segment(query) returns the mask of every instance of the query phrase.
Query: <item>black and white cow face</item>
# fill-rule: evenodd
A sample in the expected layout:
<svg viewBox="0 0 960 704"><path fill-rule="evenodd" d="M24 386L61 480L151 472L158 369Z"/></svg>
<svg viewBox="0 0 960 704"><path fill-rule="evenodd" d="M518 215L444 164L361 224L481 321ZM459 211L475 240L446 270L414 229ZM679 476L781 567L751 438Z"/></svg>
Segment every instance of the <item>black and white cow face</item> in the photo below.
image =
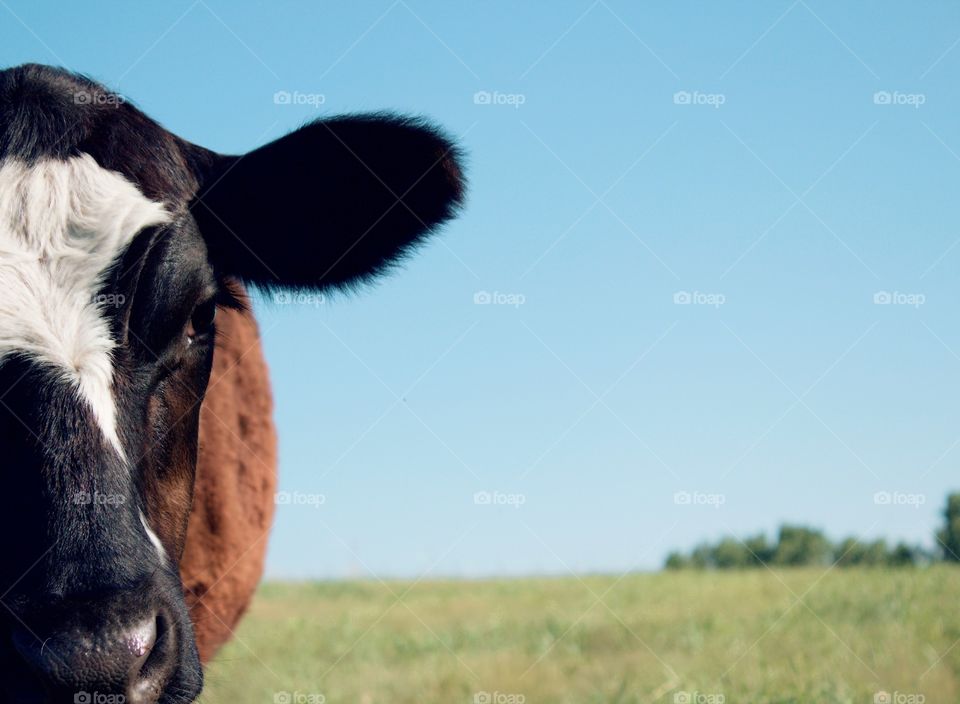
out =
<svg viewBox="0 0 960 704"><path fill-rule="evenodd" d="M340 118L312 124L243 157L224 157L181 140L93 82L56 69L26 66L0 72L0 464L7 499L0 513L0 533L6 537L0 567L0 702L72 702L79 692L123 695L127 702L187 702L200 692L201 674L178 573L189 513L197 452L199 413L213 358L217 306L242 304L242 285L319 289L356 284L379 274L452 214L462 199L462 180L454 146L421 122L381 115Z"/></svg>

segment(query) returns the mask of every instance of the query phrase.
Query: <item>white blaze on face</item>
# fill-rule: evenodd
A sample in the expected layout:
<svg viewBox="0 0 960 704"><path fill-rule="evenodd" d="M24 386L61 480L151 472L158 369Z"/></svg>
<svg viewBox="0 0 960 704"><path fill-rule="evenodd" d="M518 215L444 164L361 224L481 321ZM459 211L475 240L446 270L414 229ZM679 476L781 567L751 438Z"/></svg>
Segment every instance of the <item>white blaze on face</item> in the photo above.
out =
<svg viewBox="0 0 960 704"><path fill-rule="evenodd" d="M147 199L134 185L117 173L102 168L87 154L64 160L44 160L29 164L15 160L0 163L0 358L13 353L23 354L47 368L69 383L92 411L105 438L123 456L117 428L113 383L112 349L115 345L102 301L96 300L110 267L142 229L171 220L161 204Z"/></svg>
<svg viewBox="0 0 960 704"><path fill-rule="evenodd" d="M155 532L151 529L144 514L140 511L139 516L141 523L147 534L147 535L163 563L167 560L167 555L162 543L162 542Z"/></svg>

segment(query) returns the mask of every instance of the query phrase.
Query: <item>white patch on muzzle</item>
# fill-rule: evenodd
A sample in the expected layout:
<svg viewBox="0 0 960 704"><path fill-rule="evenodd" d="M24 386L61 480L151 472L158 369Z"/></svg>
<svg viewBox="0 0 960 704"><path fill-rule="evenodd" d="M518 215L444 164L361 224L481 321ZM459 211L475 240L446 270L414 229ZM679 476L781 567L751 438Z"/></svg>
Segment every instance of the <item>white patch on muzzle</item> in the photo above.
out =
<svg viewBox="0 0 960 704"><path fill-rule="evenodd" d="M119 302L96 299L111 266L143 228L169 222L170 218L162 205L148 199L120 174L101 168L89 154L63 160L46 159L29 165L16 160L0 163L0 358L13 353L23 354L50 369L75 388L80 398L90 407L106 440L124 457L117 430L116 407L113 391L112 337L104 307Z"/></svg>

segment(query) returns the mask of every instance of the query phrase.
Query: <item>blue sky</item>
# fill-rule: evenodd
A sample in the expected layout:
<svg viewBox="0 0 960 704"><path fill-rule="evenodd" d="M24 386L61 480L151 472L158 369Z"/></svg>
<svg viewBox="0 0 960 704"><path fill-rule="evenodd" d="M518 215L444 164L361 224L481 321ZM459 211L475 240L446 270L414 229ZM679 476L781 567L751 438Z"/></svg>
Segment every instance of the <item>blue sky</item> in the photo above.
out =
<svg viewBox="0 0 960 704"><path fill-rule="evenodd" d="M850 534L929 543L945 493L960 486L960 245L960 130L956 76L960 66L960 7L952 3L830 2L810 0L715 4L610 0L519 4L391 0L347 4L181 0L147 5L108 1L90 5L1 0L0 65L37 61L81 70L128 95L169 129L216 150L241 153L320 115L385 108L428 115L458 137L469 153L470 199L462 218L400 272L359 296L331 298L316 306L257 303L274 380L281 448L281 489L291 501L279 507L267 570L274 577L477 575L657 568L667 551L730 532L742 535L790 521L819 525L835 537Z"/></svg>

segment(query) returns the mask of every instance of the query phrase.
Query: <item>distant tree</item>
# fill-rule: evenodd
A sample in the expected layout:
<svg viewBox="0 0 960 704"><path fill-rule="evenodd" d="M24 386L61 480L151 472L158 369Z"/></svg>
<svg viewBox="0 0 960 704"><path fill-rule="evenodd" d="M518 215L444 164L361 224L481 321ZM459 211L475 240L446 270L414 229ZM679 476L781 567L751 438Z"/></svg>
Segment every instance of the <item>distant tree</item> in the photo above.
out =
<svg viewBox="0 0 960 704"><path fill-rule="evenodd" d="M766 535L762 533L752 537L749 537L743 541L745 547L749 553L749 564L753 566L762 566L772 563L775 551L775 547L769 543Z"/></svg>
<svg viewBox="0 0 960 704"><path fill-rule="evenodd" d="M774 555L774 564L786 566L821 565L829 563L833 553L833 549L829 541L821 531L801 526L784 525L780 528L777 546Z"/></svg>
<svg viewBox="0 0 960 704"><path fill-rule="evenodd" d="M886 541L882 539L879 539L867 544L864 552L862 564L869 566L882 566L889 563L890 553Z"/></svg>
<svg viewBox="0 0 960 704"><path fill-rule="evenodd" d="M752 562L752 556L744 544L740 541L731 537L722 539L713 550L713 562L716 567L722 569L736 569L751 566Z"/></svg>
<svg viewBox="0 0 960 704"><path fill-rule="evenodd" d="M949 562L960 562L960 493L953 493L947 496L947 504L944 511L944 527L937 533L938 547L942 554L942 560Z"/></svg>
<svg viewBox="0 0 960 704"><path fill-rule="evenodd" d="M833 560L838 566L850 566L862 564L865 550L864 544L859 540L853 537L849 537L840 542L834 549Z"/></svg>
<svg viewBox="0 0 960 704"><path fill-rule="evenodd" d="M888 564L896 567L913 566L919 564L924 561L923 550L913 547L901 542L897 544L888 556Z"/></svg>
<svg viewBox="0 0 960 704"><path fill-rule="evenodd" d="M694 568L701 569L711 568L715 566L714 555L713 550L709 544L703 543L695 548L691 554L690 559L690 566Z"/></svg>
<svg viewBox="0 0 960 704"><path fill-rule="evenodd" d="M690 565L689 559L679 552L673 551L666 557L665 568L669 570L676 570L688 568Z"/></svg>
<svg viewBox="0 0 960 704"><path fill-rule="evenodd" d="M790 566L820 566L836 563L839 567L868 566L881 567L886 566L901 567L928 564L943 554L953 561L960 561L960 493L949 496L945 514L947 524L937 535L943 546L936 554L919 546L912 546L902 542L891 548L883 538L868 542L851 536L834 545L820 530L795 525L780 526L776 543L771 543L765 534L759 533L742 541L734 537L727 537L714 544L702 542L688 555L676 551L669 554L665 563L665 569L736 569L755 568L767 565Z"/></svg>
<svg viewBox="0 0 960 704"><path fill-rule="evenodd" d="M891 549L883 539L867 543L851 537L844 540L837 544L834 551L834 560L838 566L893 566L898 567L918 565L929 561L926 553L921 547L909 545L901 542Z"/></svg>

